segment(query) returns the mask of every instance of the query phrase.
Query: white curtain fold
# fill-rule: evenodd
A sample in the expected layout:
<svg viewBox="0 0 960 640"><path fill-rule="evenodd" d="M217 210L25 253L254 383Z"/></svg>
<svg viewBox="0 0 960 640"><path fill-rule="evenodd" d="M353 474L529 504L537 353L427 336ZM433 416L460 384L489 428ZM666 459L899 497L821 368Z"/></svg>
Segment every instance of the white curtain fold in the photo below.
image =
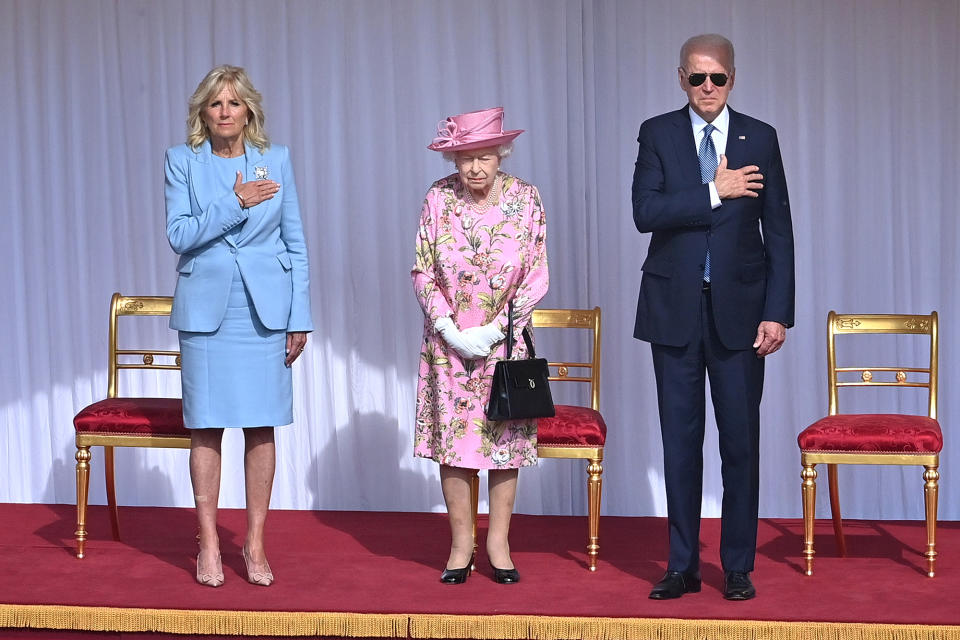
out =
<svg viewBox="0 0 960 640"><path fill-rule="evenodd" d="M604 315L601 409L609 424L603 512L612 515L665 515L660 439L649 347L632 339L636 297L647 240L633 225L629 193L640 121L685 103L676 79L679 46L688 35L715 30L731 37L738 51L731 106L777 126L791 198L797 254L797 321L782 352L769 360L762 414L762 516L800 515L798 431L826 411L825 328L826 311L926 313L935 308L942 316L940 417L946 432L940 515L947 520L960 518L960 506L948 498L960 486L949 466L960 446L948 429L958 414L950 389L960 360L952 327L960 312L954 281L958 273L957 106L960 101L960 3L933 0L653 1L496 0L486 3L434 0L229 1L225 0L0 0L0 115L5 125L0 167L8 213L1 237L0 321L6 340L0 390L0 501L66 503L75 500L73 414L106 394L106 313L111 293L170 294L175 283L174 256L163 233L162 152L185 138L186 100L208 69L223 62L245 66L264 98L270 137L291 147L310 256L315 331L295 373L295 425L279 430L274 508L440 511L443 507L435 464L411 457L416 367L422 320L409 278L418 212L427 186L453 168L427 149L438 121L454 113L503 104L508 128L526 129L503 168L539 186L547 212L551 289L542 306L602 306ZM192 498L184 451L120 450L117 459L119 501L128 505L191 505ZM922 518L920 470L886 468L842 470L845 516L856 518ZM585 513L585 474L582 464L550 460L522 473L517 510L528 513ZM225 441L221 505L243 506L241 438L232 432ZM710 422L705 443L704 515L718 516L721 491L715 427ZM922 400L863 396L845 405L852 410L922 411ZM179 378L135 375L125 387L134 394L177 395ZM126 334L172 348L177 337L159 323ZM104 503L101 451L94 450L91 500ZM568 342L543 335L537 350L566 348ZM904 340L895 351L916 359L924 349Z"/></svg>

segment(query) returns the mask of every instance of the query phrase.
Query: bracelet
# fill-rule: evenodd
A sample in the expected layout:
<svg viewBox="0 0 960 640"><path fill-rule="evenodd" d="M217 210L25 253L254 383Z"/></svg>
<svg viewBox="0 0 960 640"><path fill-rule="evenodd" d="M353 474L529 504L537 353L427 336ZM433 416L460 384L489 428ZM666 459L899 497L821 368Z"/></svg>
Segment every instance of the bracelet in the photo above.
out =
<svg viewBox="0 0 960 640"><path fill-rule="evenodd" d="M239 193L235 191L234 193L238 200L241 207L242 208L246 208L246 206L243 198Z"/></svg>

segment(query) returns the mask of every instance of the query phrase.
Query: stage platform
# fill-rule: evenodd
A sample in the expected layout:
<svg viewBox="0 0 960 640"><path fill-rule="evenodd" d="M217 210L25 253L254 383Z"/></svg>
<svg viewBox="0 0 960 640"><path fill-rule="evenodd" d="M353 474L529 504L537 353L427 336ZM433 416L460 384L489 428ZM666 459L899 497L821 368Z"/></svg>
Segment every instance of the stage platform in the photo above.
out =
<svg viewBox="0 0 960 640"><path fill-rule="evenodd" d="M829 521L818 522L815 576L802 575L800 520L761 520L755 582L759 597L745 602L724 601L718 555L719 520L702 523L704 591L672 601L649 601L647 591L666 569L666 521L658 518L602 517L600 565L594 574L585 569L586 519L581 517L515 516L511 532L512 554L523 579L517 585L497 585L483 553L478 559L478 570L462 585L442 585L437 581L449 547L445 515L418 513L272 511L268 520L268 555L277 580L269 589L246 583L240 551L245 521L243 510L220 511L225 586L214 590L194 583L195 523L192 509L121 507L121 542L111 540L105 507L90 507L87 557L80 561L73 555L74 505L0 505L0 638L89 638L92 632L112 632L111 638L186 636L429 638L660 639L720 638L833 639L960 639L960 564L954 551L960 544L960 523L939 523L937 578L926 578L922 553L925 537L922 522L847 522L849 558L837 558Z"/></svg>

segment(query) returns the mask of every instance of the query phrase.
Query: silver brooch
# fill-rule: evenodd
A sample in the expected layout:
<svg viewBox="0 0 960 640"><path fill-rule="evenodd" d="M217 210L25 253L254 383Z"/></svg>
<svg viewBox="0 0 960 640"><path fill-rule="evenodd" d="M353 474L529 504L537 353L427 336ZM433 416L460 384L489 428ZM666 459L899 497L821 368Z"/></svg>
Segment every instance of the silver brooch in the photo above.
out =
<svg viewBox="0 0 960 640"><path fill-rule="evenodd" d="M269 174L268 167L264 166L255 166L255 177L259 180L263 180L268 178Z"/></svg>

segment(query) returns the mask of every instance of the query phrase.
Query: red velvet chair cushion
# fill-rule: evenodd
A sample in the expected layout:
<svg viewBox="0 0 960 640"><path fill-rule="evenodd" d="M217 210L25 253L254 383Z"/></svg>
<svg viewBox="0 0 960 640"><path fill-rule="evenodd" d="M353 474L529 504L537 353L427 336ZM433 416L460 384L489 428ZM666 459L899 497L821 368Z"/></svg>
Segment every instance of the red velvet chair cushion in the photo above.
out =
<svg viewBox="0 0 960 640"><path fill-rule="evenodd" d="M586 407L566 405L555 405L556 415L552 418L540 418L537 422L537 441L539 445L550 446L604 446L607 429L602 415L598 412Z"/></svg>
<svg viewBox="0 0 960 640"><path fill-rule="evenodd" d="M798 443L801 450L810 451L917 453L939 453L944 445L941 430L937 421L926 416L891 414L841 414L822 418L803 430L798 437Z"/></svg>
<svg viewBox="0 0 960 640"><path fill-rule="evenodd" d="M154 435L166 435L189 436L190 432L183 426L182 401L177 398L135 398L126 397L101 400L82 409L74 418L76 432L126 434L149 436Z"/></svg>

